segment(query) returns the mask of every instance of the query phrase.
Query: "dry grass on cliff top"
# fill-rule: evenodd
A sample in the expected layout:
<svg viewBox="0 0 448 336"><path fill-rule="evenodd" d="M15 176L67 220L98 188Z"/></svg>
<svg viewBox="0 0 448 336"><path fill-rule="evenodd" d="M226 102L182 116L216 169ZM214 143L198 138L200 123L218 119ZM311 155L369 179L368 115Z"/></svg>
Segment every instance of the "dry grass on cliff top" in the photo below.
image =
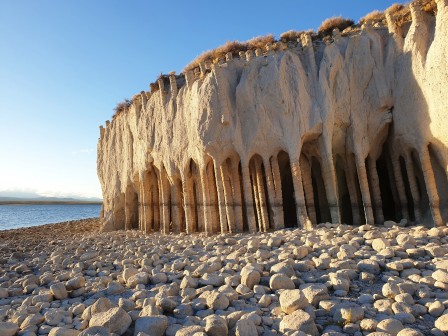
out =
<svg viewBox="0 0 448 336"><path fill-rule="evenodd" d="M245 42L233 41L228 41L223 45L216 48L212 50L209 50L201 54L184 68L183 72L197 68L201 62L216 62L219 58L224 58L227 53L231 52L233 56L238 56L239 52L243 51L244 53L248 50L255 50L259 48L265 49L264 48L267 43L275 43L274 35L270 34L268 35L255 37Z"/></svg>
<svg viewBox="0 0 448 336"><path fill-rule="evenodd" d="M341 32L345 29L354 25L354 21L350 19L344 18L341 16L337 17L334 17L324 20L318 29L318 32L319 36L326 36L331 34L334 29L338 28Z"/></svg>

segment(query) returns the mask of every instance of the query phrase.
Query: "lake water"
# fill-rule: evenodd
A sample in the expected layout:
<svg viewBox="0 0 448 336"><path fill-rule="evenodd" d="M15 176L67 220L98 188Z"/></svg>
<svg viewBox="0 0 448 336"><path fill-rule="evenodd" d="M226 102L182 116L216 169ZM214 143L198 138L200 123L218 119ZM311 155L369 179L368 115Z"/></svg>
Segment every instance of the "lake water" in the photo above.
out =
<svg viewBox="0 0 448 336"><path fill-rule="evenodd" d="M99 217L100 213L101 205L95 204L48 204L44 205L0 205L0 230L14 229L23 227L27 227L40 225L94 217Z"/></svg>

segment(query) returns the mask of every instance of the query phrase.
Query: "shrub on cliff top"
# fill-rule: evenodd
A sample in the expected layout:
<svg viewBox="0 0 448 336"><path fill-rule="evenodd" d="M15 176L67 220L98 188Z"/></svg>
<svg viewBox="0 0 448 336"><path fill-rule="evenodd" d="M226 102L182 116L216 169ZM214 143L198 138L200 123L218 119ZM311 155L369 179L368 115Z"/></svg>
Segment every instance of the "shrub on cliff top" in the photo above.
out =
<svg viewBox="0 0 448 336"><path fill-rule="evenodd" d="M197 57L184 68L184 72L199 67L200 62L213 61L220 58L224 58L227 53L230 52L235 56L241 51L247 51L247 43L236 41L228 41L223 45L216 48L212 50L205 51Z"/></svg>
<svg viewBox="0 0 448 336"><path fill-rule="evenodd" d="M361 18L359 22L361 25L366 23L367 22L371 22L374 26L374 24L381 23L385 24L385 13L377 10L375 10L366 15L362 18Z"/></svg>
<svg viewBox="0 0 448 336"><path fill-rule="evenodd" d="M318 30L318 34L322 37L323 36L330 35L335 28L338 28L341 32L345 29L354 25L354 20L344 18L341 16L337 17L334 17L324 20L320 26Z"/></svg>
<svg viewBox="0 0 448 336"><path fill-rule="evenodd" d="M211 50L206 51L198 56L184 68L183 72L197 68L201 62L208 62L206 61L214 62L220 58L224 58L227 53L230 52L236 57L240 51L254 50L258 48L264 49L264 46L268 43L274 43L275 39L273 35L269 35L256 37L246 42L232 41L228 41L223 45Z"/></svg>
<svg viewBox="0 0 448 336"><path fill-rule="evenodd" d="M117 103L117 104L114 109L115 114L114 112L113 118L114 118L122 112L127 108L131 106L132 102L133 101L129 99L125 99L121 102Z"/></svg>

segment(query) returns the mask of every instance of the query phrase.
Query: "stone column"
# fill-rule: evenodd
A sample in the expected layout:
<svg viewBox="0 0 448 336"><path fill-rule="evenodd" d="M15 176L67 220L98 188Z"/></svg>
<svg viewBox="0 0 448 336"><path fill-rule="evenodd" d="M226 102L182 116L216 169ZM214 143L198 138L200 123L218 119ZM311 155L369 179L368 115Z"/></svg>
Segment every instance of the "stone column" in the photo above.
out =
<svg viewBox="0 0 448 336"><path fill-rule="evenodd" d="M373 158L369 157L367 161L368 162L368 166L371 183L372 200L376 222L376 223L380 224L384 223L384 218L382 206L382 201L380 189L379 184L379 180L377 171L376 166L376 162Z"/></svg>
<svg viewBox="0 0 448 336"><path fill-rule="evenodd" d="M256 232L256 225L254 213L254 207L252 189L250 177L249 167L246 163L242 162L242 178L244 194L244 199L245 203L247 220L248 224L249 231L252 233Z"/></svg>
<svg viewBox="0 0 448 336"><path fill-rule="evenodd" d="M226 213L225 203L224 190L223 184L221 176L220 166L216 161L214 164L215 177L217 190L218 201L219 217L219 218L221 233L225 233L228 232Z"/></svg>
<svg viewBox="0 0 448 336"><path fill-rule="evenodd" d="M420 201L420 196L417 183L416 176L414 169L414 168L411 157L409 153L405 153L404 156L405 163L406 169L408 176L409 185L411 193L413 200L414 210L414 214L416 222L420 222L421 220Z"/></svg>
<svg viewBox="0 0 448 336"><path fill-rule="evenodd" d="M398 193L401 209L402 217L406 219L409 219L408 207L408 203L403 178L400 164L399 159L398 157L394 157L393 162L392 160L393 175L395 183Z"/></svg>
<svg viewBox="0 0 448 336"><path fill-rule="evenodd" d="M433 219L436 226L443 226L444 224L441 215L439 206L440 202L433 170L432 167L429 151L427 145L420 150L419 155L426 186L427 191L429 199L429 203Z"/></svg>
<svg viewBox="0 0 448 336"><path fill-rule="evenodd" d="M265 169L267 192L269 196L269 204L270 208L268 209L269 219L274 229L277 229L277 227L275 215L276 208L275 199L276 195L275 194L275 189L271 165L269 158L263 157L263 162Z"/></svg>
<svg viewBox="0 0 448 336"><path fill-rule="evenodd" d="M346 176L347 184L348 189L350 198L352 212L353 224L358 225L360 224L360 216L358 200L358 193L356 184L355 173L356 175L355 169L353 169L354 162L352 162L347 156L345 163Z"/></svg>
<svg viewBox="0 0 448 336"><path fill-rule="evenodd" d="M262 231L261 208L260 210L259 192L256 173L255 162L254 162L250 165L251 177L251 181L253 192L255 210L256 220L256 224L258 224L257 230L260 232Z"/></svg>
<svg viewBox="0 0 448 336"><path fill-rule="evenodd" d="M209 235L213 234L211 216L210 198L209 196L210 192L210 188L206 172L206 167L200 170L201 190L202 190L201 194L202 202L203 224L203 229L206 234Z"/></svg>
<svg viewBox="0 0 448 336"><path fill-rule="evenodd" d="M305 197L304 196L303 185L300 166L298 158L291 158L290 162L291 166L292 176L293 180L294 192L295 199L298 224L300 226L303 228L308 228L310 225L306 209Z"/></svg>
<svg viewBox="0 0 448 336"><path fill-rule="evenodd" d="M310 220L312 224L317 224L314 196L311 173L311 168L309 162L305 157L301 156L299 160L300 164L303 182L303 186L304 190L307 209L308 215Z"/></svg>
<svg viewBox="0 0 448 336"><path fill-rule="evenodd" d="M147 218L145 230L146 233L149 233L154 231L153 223L154 221L154 192L151 187L149 187L148 194L148 205L147 207L149 211L147 213Z"/></svg>
<svg viewBox="0 0 448 336"><path fill-rule="evenodd" d="M370 193L364 158L356 158L356 163L358 175L358 178L360 186L363 203L366 222L368 224L374 224L373 212L371 202Z"/></svg>
<svg viewBox="0 0 448 336"><path fill-rule="evenodd" d="M170 185L165 172L162 170L160 175L160 184L161 188L158 190L161 190L162 198L162 225L161 232L164 234L169 234L170 230L170 210L171 212L170 205Z"/></svg>
<svg viewBox="0 0 448 336"><path fill-rule="evenodd" d="M172 229L174 233L179 233L180 231L181 214L179 210L178 196L179 192L178 193L176 181L174 181L174 182L171 186L171 198L172 218L172 222L173 226Z"/></svg>
<svg viewBox="0 0 448 336"><path fill-rule="evenodd" d="M141 178L139 183L138 184L139 191L138 192L139 195L138 200L139 198L138 207L138 218L139 222L138 226L140 231L145 231L145 213L144 194L143 179Z"/></svg>
<svg viewBox="0 0 448 336"><path fill-rule="evenodd" d="M267 197L265 191L263 178L262 171L262 164L261 160L257 158L255 162L256 175L258 188L259 198L258 196L260 209L261 219L261 224L260 226L263 232L266 232L269 228L269 218L267 204Z"/></svg>
<svg viewBox="0 0 448 336"><path fill-rule="evenodd" d="M183 190L184 202L184 206L186 226L186 231L189 235L190 234L194 232L193 227L194 229L194 221L195 221L193 208L194 204L191 180L187 177L184 177L182 185Z"/></svg>
<svg viewBox="0 0 448 336"><path fill-rule="evenodd" d="M208 193L209 197L208 201L209 215L210 226L213 233L217 233L220 232L219 214L219 210L217 200L217 191L215 185L215 181L214 170L212 166L211 168L207 168L206 173L207 171ZM217 210L218 207L218 212Z"/></svg>
<svg viewBox="0 0 448 336"><path fill-rule="evenodd" d="M233 186L233 200L234 204L235 216L236 232L243 232L243 217L242 204L241 189L239 172L238 165L237 161L232 160L232 170L231 174Z"/></svg>
<svg viewBox="0 0 448 336"><path fill-rule="evenodd" d="M158 185L158 179L156 174L154 174L154 178L152 180L152 186L154 195L153 202L154 221L154 225L153 230L154 231L160 230L161 225L160 206L160 195Z"/></svg>
<svg viewBox="0 0 448 336"><path fill-rule="evenodd" d="M333 223L340 223L341 221L340 217L338 200L337 193L337 182L333 159L331 155L327 155L323 160L322 169L324 184L330 211L331 217Z"/></svg>
<svg viewBox="0 0 448 336"><path fill-rule="evenodd" d="M141 178L140 191L140 202L142 206L142 210L139 218L141 223L140 226L141 230L146 231L144 232L149 232L149 229L151 214L152 213L150 199L150 187L149 174L146 173L145 172Z"/></svg>
<svg viewBox="0 0 448 336"><path fill-rule="evenodd" d="M277 156L274 155L270 160L270 164L272 171L273 180L275 191L275 195L274 204L273 208L275 209L274 213L274 217L275 229L283 229L285 226L284 221L283 204L282 191L281 176Z"/></svg>
<svg viewBox="0 0 448 336"><path fill-rule="evenodd" d="M224 193L225 207L227 220L227 224L229 232L233 233L236 231L235 216L233 205L233 196L232 187L227 164L228 163L224 162L220 167L220 171L224 189Z"/></svg>

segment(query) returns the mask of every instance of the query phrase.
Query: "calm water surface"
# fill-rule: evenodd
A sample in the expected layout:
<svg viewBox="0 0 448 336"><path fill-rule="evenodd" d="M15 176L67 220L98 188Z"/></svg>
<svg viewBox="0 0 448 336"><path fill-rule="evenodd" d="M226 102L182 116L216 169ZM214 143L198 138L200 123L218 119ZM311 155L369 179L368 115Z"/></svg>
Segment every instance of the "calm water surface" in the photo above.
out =
<svg viewBox="0 0 448 336"><path fill-rule="evenodd" d="M73 204L65 205L55 204L53 205L0 205L0 230L14 229L24 227L35 226L45 224L61 222L95 217L99 217L100 213L101 205L95 204Z"/></svg>

